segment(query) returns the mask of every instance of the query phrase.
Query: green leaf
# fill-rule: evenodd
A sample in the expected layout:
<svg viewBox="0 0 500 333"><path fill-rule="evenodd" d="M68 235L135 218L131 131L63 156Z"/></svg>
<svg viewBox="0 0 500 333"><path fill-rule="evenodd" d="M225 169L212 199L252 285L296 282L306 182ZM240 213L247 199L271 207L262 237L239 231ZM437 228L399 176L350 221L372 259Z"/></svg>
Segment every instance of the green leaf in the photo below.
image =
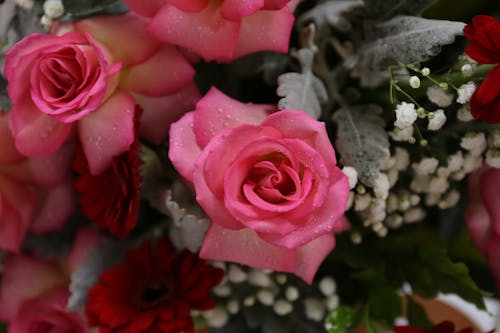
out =
<svg viewBox="0 0 500 333"><path fill-rule="evenodd" d="M358 176L361 182L366 185L372 187L379 174L382 160L390 156L388 135L385 129L385 122L380 115L382 111L378 106L371 105L360 106L344 107L334 112L332 119L337 126L337 133L335 143L335 147L340 154L343 165L354 167L358 172Z"/></svg>
<svg viewBox="0 0 500 333"><path fill-rule="evenodd" d="M356 319L358 316L359 310L346 306L341 306L332 310L328 315L325 322L325 326L326 330L330 333L346 333L348 328L352 328L356 323Z"/></svg>
<svg viewBox="0 0 500 333"><path fill-rule="evenodd" d="M423 329L425 330L429 330L433 327L433 323L429 319L424 309L415 301L411 297L407 297L407 318L409 322L410 326Z"/></svg>
<svg viewBox="0 0 500 333"><path fill-rule="evenodd" d="M328 94L322 81L313 74L312 69L314 54L310 49L300 49L295 55L300 61L302 69L302 73L287 73L281 74L278 78L278 82L277 95L283 97L278 103L278 108L281 110L285 109L298 110L303 110L315 119L319 119L321 115L322 111L321 105L325 103L328 99Z"/></svg>

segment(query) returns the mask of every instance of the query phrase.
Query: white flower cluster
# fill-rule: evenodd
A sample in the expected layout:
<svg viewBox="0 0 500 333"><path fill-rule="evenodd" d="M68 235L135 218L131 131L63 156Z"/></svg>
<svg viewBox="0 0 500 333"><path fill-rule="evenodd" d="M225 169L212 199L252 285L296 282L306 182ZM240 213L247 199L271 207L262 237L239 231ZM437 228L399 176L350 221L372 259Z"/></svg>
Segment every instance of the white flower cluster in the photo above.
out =
<svg viewBox="0 0 500 333"><path fill-rule="evenodd" d="M335 280L330 277L325 277L311 287L306 288L304 283L295 278L282 273L275 273L266 270L248 269L236 264L218 262L214 264L226 271L224 279L213 291L219 300L218 305L213 310L195 314L204 317L210 327L219 328L226 325L230 316L238 313L246 308L261 306L268 308L277 316L285 316L295 311L304 311L305 318L317 322L322 322L329 311L339 306L339 299L336 293L337 287Z"/></svg>
<svg viewBox="0 0 500 333"><path fill-rule="evenodd" d="M65 11L64 6L62 0L45 0L43 7L44 13L41 19L41 22L43 26L44 26L46 30L49 30L52 23L54 19L56 19L60 17L64 14Z"/></svg>

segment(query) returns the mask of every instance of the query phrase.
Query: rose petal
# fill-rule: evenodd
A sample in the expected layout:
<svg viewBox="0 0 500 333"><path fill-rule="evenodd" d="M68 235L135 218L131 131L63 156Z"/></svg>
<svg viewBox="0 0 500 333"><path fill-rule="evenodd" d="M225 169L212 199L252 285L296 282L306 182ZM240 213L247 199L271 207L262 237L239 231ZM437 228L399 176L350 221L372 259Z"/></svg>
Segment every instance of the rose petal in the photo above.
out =
<svg viewBox="0 0 500 333"><path fill-rule="evenodd" d="M492 274L496 283L496 287L497 293L500 292L500 235L497 234L491 239L488 245L487 251L488 259L488 263L490 271Z"/></svg>
<svg viewBox="0 0 500 333"><path fill-rule="evenodd" d="M122 0L129 8L131 10L143 16L150 17L154 16L159 9L165 2L165 0L146 0L148 1L140 0ZM192 2L190 1L184 1L187 2Z"/></svg>
<svg viewBox="0 0 500 333"><path fill-rule="evenodd" d="M0 287L0 319L4 321L8 321L17 313L20 306L24 301L42 294L55 286L64 284L67 280L59 268L51 263L23 255L8 255L4 261L2 281Z"/></svg>
<svg viewBox="0 0 500 333"><path fill-rule="evenodd" d="M227 261L239 263L262 269L270 269L287 272L294 272L296 263L296 251L274 246L262 240L252 231L248 229L243 229L238 231L226 229L213 222L206 235L200 251L200 257L204 259Z"/></svg>
<svg viewBox="0 0 500 333"><path fill-rule="evenodd" d="M111 53L114 59L121 61L124 67L129 67L143 62L149 58L161 47L161 43L148 34L146 30L148 20L132 13L128 13L124 15L106 16L95 17L78 21L74 23L75 30L82 32L87 32L104 45Z"/></svg>
<svg viewBox="0 0 500 333"><path fill-rule="evenodd" d="M44 193L40 208L35 219L33 221L30 231L34 233L42 233L60 230L74 211L76 203L75 193L71 184L64 184L52 189L48 190Z"/></svg>
<svg viewBox="0 0 500 333"><path fill-rule="evenodd" d="M28 227L28 221L22 220L19 212L16 208L3 198L0 193L0 219L2 222L0 225L0 248L10 251L15 252L19 251L26 232Z"/></svg>
<svg viewBox="0 0 500 333"><path fill-rule="evenodd" d="M485 206L489 214L491 224L496 233L500 236L500 191L499 193L500 185L500 169L491 168L487 170L481 175L480 186L480 191L484 206Z"/></svg>
<svg viewBox="0 0 500 333"><path fill-rule="evenodd" d="M0 110L0 143L1 141L0 150L0 164L13 163L17 162L22 161L25 157L20 154L16 148L14 140L9 125L10 113L2 112Z"/></svg>
<svg viewBox="0 0 500 333"><path fill-rule="evenodd" d="M125 92L119 90L97 110L83 119L78 124L80 139L89 165L90 173L96 175L104 171L110 164L113 157L127 151L134 140L134 119L135 102L132 96Z"/></svg>
<svg viewBox="0 0 500 333"><path fill-rule="evenodd" d="M187 85L180 90L171 95L159 97L150 97L142 95L134 95L136 102L144 109L141 118L141 137L154 144L158 145L168 136L168 132L171 124L178 120L185 113L194 109L197 101L202 97L195 82Z"/></svg>
<svg viewBox="0 0 500 333"><path fill-rule="evenodd" d="M274 106L262 104L245 104L229 97L213 86L196 106L194 125L194 129L197 141L200 147L205 147L210 140L216 135L226 129L235 127L244 124L260 124L266 117L269 114L275 110Z"/></svg>
<svg viewBox="0 0 500 333"><path fill-rule="evenodd" d="M26 156L37 157L47 156L61 147L71 134L72 125L59 122L40 112L33 104L27 95L26 98L18 100L14 105L11 111L11 128L14 136L17 149Z"/></svg>
<svg viewBox="0 0 500 333"><path fill-rule="evenodd" d="M188 1L182 0L165 0L165 2L170 4L184 11L193 12L198 12L205 8L208 4L210 0L192 0Z"/></svg>
<svg viewBox="0 0 500 333"><path fill-rule="evenodd" d="M224 18L234 21L240 21L243 17L251 15L260 9L264 6L264 0L224 0L221 6L221 13Z"/></svg>
<svg viewBox="0 0 500 333"><path fill-rule="evenodd" d="M335 246L335 239L333 233L328 233L312 241L297 249L297 256L294 271L292 271L310 285L319 267L324 260L333 249Z"/></svg>
<svg viewBox="0 0 500 333"><path fill-rule="evenodd" d="M80 265L84 264L87 259L89 253L93 250L104 240L104 236L97 232L93 229L89 228L80 229L77 234L71 250L66 260L66 266L70 272L74 272L78 269Z"/></svg>
<svg viewBox="0 0 500 333"><path fill-rule="evenodd" d="M244 17L241 22L241 27L234 55L234 58L260 51L271 51L283 53L288 53L290 36L294 21L294 16L288 7L285 7L280 10L276 11L261 10L252 15Z"/></svg>
<svg viewBox="0 0 500 333"><path fill-rule="evenodd" d="M226 20L222 18L217 7L217 3L211 4L199 12L185 12L172 5L164 5L150 23L149 29L157 38L163 41L182 46L202 56L206 61L217 60L231 60L237 43L239 28L239 23Z"/></svg>
<svg viewBox="0 0 500 333"><path fill-rule="evenodd" d="M194 135L192 127L193 127L193 120L194 114L191 112L184 115L181 119L171 125L170 130L169 158L176 169L183 177L192 182L193 180L193 174L195 167L195 162L201 154L201 150L197 144Z"/></svg>
<svg viewBox="0 0 500 333"><path fill-rule="evenodd" d="M468 197L467 204L464 215L469 232L477 247L485 254L490 234L491 219L487 210L483 203L480 192L480 180L482 171L477 171L468 176Z"/></svg>
<svg viewBox="0 0 500 333"><path fill-rule="evenodd" d="M141 64L132 67L122 75L121 82L121 87L125 90L144 95L151 96L162 96L171 94L179 90L191 82L195 74L194 70L188 62L173 46L165 45L160 49L151 57ZM158 75L159 68L166 74Z"/></svg>
<svg viewBox="0 0 500 333"><path fill-rule="evenodd" d="M264 4L263 9L270 10L278 10L282 8L287 5L290 1L291 0L264 0Z"/></svg>

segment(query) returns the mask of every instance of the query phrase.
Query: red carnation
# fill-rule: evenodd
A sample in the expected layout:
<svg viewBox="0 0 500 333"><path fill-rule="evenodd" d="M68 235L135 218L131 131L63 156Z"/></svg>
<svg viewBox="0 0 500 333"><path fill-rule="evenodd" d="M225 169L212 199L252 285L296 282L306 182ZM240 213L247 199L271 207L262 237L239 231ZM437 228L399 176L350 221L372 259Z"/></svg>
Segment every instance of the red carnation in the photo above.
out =
<svg viewBox="0 0 500 333"><path fill-rule="evenodd" d="M103 229L107 229L117 237L125 237L136 225L139 212L140 200L140 185L141 181L140 172L141 160L139 154L139 147L138 134L141 109L137 106L134 117L135 127L135 141L127 152L114 157L109 168L98 175L91 175L85 155L81 146L77 151L73 168L79 175L73 185L80 194L81 209L85 215Z"/></svg>
<svg viewBox="0 0 500 333"><path fill-rule="evenodd" d="M498 83L500 80L500 66L496 66L487 76L471 97L470 103L471 113L474 118L483 120L488 123L500 123L500 84Z"/></svg>
<svg viewBox="0 0 500 333"><path fill-rule="evenodd" d="M438 324L437 324L429 331L408 326L394 326L394 333L454 333L455 331L455 324L450 321L444 321ZM471 327L467 327L455 333L458 333L472 333L473 331Z"/></svg>
<svg viewBox="0 0 500 333"><path fill-rule="evenodd" d="M149 332L168 333L194 333L194 326L190 314L190 310L207 310L215 307L215 301L209 297L210 290L220 282L223 276L223 271L207 264L195 255L187 251L176 254L168 240L164 238L154 243L148 241L142 244L139 248L129 252L125 262L111 268L100 275L99 281L89 292L89 300L86 307L86 313L91 325L100 327L100 333L132 333Z"/></svg>
<svg viewBox="0 0 500 333"><path fill-rule="evenodd" d="M472 23L465 26L464 29L464 34L470 42L466 48L466 54L471 58L481 63L491 64L500 63L500 22L491 16L483 15L477 15L472 19Z"/></svg>

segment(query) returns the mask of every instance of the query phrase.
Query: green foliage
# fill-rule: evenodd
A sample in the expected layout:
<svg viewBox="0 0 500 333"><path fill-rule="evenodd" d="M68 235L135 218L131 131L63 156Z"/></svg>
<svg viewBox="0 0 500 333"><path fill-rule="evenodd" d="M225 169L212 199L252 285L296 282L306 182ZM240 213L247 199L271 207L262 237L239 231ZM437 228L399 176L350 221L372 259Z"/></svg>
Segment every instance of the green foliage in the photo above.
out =
<svg viewBox="0 0 500 333"><path fill-rule="evenodd" d="M325 327L329 333L346 333L349 328L354 327L360 310L350 307L346 306L341 306L332 310L328 315L325 322Z"/></svg>
<svg viewBox="0 0 500 333"><path fill-rule="evenodd" d="M416 302L411 297L407 297L407 315L410 326L427 330L429 330L433 327L433 323L429 319L424 309Z"/></svg>

